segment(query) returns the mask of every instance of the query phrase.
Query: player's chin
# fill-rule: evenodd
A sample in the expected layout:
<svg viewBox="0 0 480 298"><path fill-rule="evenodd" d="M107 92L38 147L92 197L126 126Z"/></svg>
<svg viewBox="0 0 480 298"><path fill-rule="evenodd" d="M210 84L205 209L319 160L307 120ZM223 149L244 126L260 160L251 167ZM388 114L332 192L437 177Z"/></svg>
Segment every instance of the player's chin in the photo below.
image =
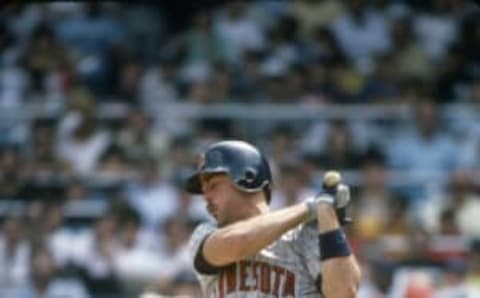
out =
<svg viewBox="0 0 480 298"><path fill-rule="evenodd" d="M218 221L218 217L216 213L214 211L210 210L208 210L209 215L215 219L217 221Z"/></svg>
<svg viewBox="0 0 480 298"><path fill-rule="evenodd" d="M229 223L226 220L220 217L215 217L216 223L217 221L217 226L220 227L226 226Z"/></svg>

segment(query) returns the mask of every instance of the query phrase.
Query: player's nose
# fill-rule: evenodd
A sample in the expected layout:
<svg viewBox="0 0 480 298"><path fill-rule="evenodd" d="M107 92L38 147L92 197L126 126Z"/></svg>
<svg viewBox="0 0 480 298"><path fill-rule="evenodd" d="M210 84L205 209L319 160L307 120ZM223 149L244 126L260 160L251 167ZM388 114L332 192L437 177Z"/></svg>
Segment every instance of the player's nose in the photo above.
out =
<svg viewBox="0 0 480 298"><path fill-rule="evenodd" d="M210 202L212 199L211 191L209 189L205 184L202 184L202 190L204 199L208 202Z"/></svg>
<svg viewBox="0 0 480 298"><path fill-rule="evenodd" d="M210 194L206 193L204 193L204 197L203 195L205 201L208 203L212 203L213 202L213 198Z"/></svg>

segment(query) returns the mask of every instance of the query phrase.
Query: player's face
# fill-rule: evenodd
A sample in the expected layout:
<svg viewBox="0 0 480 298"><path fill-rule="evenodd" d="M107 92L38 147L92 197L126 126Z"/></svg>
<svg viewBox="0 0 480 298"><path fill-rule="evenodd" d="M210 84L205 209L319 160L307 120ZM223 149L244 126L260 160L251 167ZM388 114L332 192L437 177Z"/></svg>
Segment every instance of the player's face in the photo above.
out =
<svg viewBox="0 0 480 298"><path fill-rule="evenodd" d="M240 213L238 211L242 210L244 204L245 200L242 196L242 193L236 189L232 182L226 174L215 174L213 175L205 175L201 177L202 184L202 188L205 200L206 200L208 212L215 218L219 226L224 226L237 220Z"/></svg>

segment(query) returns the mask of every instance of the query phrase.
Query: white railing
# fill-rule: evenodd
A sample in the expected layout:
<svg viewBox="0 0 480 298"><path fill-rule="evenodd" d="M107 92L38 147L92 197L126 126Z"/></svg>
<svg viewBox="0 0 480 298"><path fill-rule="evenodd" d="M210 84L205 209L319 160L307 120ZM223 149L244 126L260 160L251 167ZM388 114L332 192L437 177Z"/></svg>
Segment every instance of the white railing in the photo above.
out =
<svg viewBox="0 0 480 298"><path fill-rule="evenodd" d="M203 105L192 103L180 103L159 104L145 112L153 116L167 114L171 116L178 116L182 118L229 118L238 120L247 119L281 120L300 119L349 119L356 120L361 119L365 120L384 119L408 119L411 115L411 106L404 104L350 104L308 105L303 103L293 104L253 103L224 103ZM50 106L39 103L28 103L19 107L6 109L0 109L0 120L26 120L38 117L58 117L65 110L60 106ZM130 108L122 103L110 102L108 103L98 103L97 108L97 115L101 118L114 118L126 116ZM462 117L466 111L478 110L480 116L480 109L477 105L461 104L440 105L443 117L451 118Z"/></svg>

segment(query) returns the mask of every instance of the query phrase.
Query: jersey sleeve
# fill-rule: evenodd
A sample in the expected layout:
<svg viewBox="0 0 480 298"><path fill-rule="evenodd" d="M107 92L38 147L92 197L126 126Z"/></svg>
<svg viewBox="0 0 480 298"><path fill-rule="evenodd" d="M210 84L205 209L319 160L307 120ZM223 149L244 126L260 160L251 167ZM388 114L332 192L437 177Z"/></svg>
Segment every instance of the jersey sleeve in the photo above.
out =
<svg viewBox="0 0 480 298"><path fill-rule="evenodd" d="M193 232L189 243L190 261L193 268L197 273L204 274L212 274L216 273L216 268L206 262L203 256L202 251L204 242L208 236L218 229L217 226L209 222L199 225Z"/></svg>
<svg viewBox="0 0 480 298"><path fill-rule="evenodd" d="M192 268L196 276L200 283L204 296L208 297L212 296L210 291L214 288L214 284L217 277L213 272L205 272L204 268L198 268L198 258L201 258L203 261L203 256L201 252L204 242L209 235L219 228L211 222L205 222L207 223L200 224L193 232L189 242L189 257ZM208 268L207 264L207 271L212 270L212 268Z"/></svg>
<svg viewBox="0 0 480 298"><path fill-rule="evenodd" d="M310 276L312 280L318 280L321 272L320 269L321 264L320 261L320 257L318 237L318 230L316 227L316 223L310 223L302 226L298 231L295 241L294 245L302 261L302 264Z"/></svg>

